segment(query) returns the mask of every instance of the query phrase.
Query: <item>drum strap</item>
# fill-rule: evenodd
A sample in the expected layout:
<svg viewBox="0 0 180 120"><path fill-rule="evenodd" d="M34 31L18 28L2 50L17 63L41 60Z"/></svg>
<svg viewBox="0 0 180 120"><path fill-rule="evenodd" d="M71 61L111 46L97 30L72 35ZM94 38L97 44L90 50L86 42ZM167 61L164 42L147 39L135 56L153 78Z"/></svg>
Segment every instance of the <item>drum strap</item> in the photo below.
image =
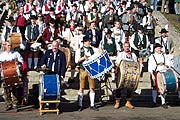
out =
<svg viewBox="0 0 180 120"><path fill-rule="evenodd" d="M156 64L155 73L159 64L157 63L157 59L156 61L154 54L153 57L155 61ZM162 54L164 59L164 63L162 64L165 64L165 59L164 54Z"/></svg>

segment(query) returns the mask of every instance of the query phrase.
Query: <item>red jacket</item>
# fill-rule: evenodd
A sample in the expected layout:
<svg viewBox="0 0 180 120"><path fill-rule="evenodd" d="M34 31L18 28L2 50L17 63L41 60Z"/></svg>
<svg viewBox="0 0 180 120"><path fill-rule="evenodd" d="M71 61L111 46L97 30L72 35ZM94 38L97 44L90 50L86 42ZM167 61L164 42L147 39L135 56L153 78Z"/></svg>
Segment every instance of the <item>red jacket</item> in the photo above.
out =
<svg viewBox="0 0 180 120"><path fill-rule="evenodd" d="M42 39L45 41L49 41L50 42L51 35L50 28L51 27L46 27L42 35ZM54 34L54 38L57 38L58 37L59 29L55 29Z"/></svg>

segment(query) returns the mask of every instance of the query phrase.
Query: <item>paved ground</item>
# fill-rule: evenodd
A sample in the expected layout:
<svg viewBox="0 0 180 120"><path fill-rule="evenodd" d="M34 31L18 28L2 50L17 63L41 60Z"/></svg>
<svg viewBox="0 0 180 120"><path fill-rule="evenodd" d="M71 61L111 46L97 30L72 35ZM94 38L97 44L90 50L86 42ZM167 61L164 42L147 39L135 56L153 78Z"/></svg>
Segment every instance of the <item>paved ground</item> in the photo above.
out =
<svg viewBox="0 0 180 120"><path fill-rule="evenodd" d="M75 111L75 109L73 105L69 104L64 104L64 105L63 112L62 112L58 115L55 114L57 113L47 113L40 116L37 110L31 108L25 109L17 113L16 113L12 111L7 113L8 112L2 112L2 109L0 112L0 120L11 120L9 119L18 120L26 120L24 119L33 120L60 120L58 119L65 120L111 120L179 120L180 118L179 114L180 108L180 107L176 106L177 107L169 107L169 109L164 109L160 107L155 108L147 107L136 107L135 109L131 110L128 109L124 107L121 107L121 108L117 110L112 107L112 104L105 105L105 106L100 108L100 111L93 111L88 108L87 108L81 112ZM1 109L2 108L2 104L0 104Z"/></svg>

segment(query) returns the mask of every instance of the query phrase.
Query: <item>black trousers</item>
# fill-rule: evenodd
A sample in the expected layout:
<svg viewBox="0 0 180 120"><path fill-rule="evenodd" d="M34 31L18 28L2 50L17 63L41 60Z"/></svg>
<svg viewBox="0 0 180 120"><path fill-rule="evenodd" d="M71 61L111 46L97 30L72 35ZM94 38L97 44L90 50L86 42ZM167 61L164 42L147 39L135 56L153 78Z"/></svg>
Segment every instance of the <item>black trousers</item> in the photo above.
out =
<svg viewBox="0 0 180 120"><path fill-rule="evenodd" d="M123 88L119 88L115 90L115 99L121 99L121 91L124 90ZM127 91L126 95L126 99L131 99L132 97L132 90L128 89L125 89Z"/></svg>

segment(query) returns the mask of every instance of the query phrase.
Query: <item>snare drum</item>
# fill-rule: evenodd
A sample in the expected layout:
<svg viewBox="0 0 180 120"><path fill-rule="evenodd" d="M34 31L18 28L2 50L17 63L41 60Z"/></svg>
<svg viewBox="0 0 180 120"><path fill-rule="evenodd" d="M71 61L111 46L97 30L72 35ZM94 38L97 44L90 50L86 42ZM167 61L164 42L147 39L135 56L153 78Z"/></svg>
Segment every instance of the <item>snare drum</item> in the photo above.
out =
<svg viewBox="0 0 180 120"><path fill-rule="evenodd" d="M30 49L30 50L35 52L39 51L41 47L41 43L36 42L36 43L31 44Z"/></svg>
<svg viewBox="0 0 180 120"><path fill-rule="evenodd" d="M172 69L168 69L162 72L158 72L156 76L156 79L155 80L158 91L160 94L164 94L166 92L176 92L178 88L178 81L177 77L175 73Z"/></svg>
<svg viewBox="0 0 180 120"><path fill-rule="evenodd" d="M14 49L18 47L20 47L21 41L22 43L22 38L21 33L11 33L13 34L9 34L11 35L9 36L12 43L12 49Z"/></svg>
<svg viewBox="0 0 180 120"><path fill-rule="evenodd" d="M110 71L113 67L114 66L113 63L109 57L109 55L108 55L107 51L105 51L101 54L95 54L90 57L89 58L89 59L83 62L83 65L84 67L88 72L93 79L96 78L97 78Z"/></svg>
<svg viewBox="0 0 180 120"><path fill-rule="evenodd" d="M2 62L1 65L2 70L1 75L1 80L5 80L6 85L11 86L18 84L20 82L20 78L19 77L21 76L19 68L15 63L15 60L11 61Z"/></svg>
<svg viewBox="0 0 180 120"><path fill-rule="evenodd" d="M56 74L44 74L42 77L42 81L40 85L40 95L42 100L56 100L60 99L60 89L59 76Z"/></svg>
<svg viewBox="0 0 180 120"><path fill-rule="evenodd" d="M140 66L138 62L126 61L121 61L119 68L118 66L117 77L117 88L126 88L131 90L134 91L137 89L140 77Z"/></svg>

